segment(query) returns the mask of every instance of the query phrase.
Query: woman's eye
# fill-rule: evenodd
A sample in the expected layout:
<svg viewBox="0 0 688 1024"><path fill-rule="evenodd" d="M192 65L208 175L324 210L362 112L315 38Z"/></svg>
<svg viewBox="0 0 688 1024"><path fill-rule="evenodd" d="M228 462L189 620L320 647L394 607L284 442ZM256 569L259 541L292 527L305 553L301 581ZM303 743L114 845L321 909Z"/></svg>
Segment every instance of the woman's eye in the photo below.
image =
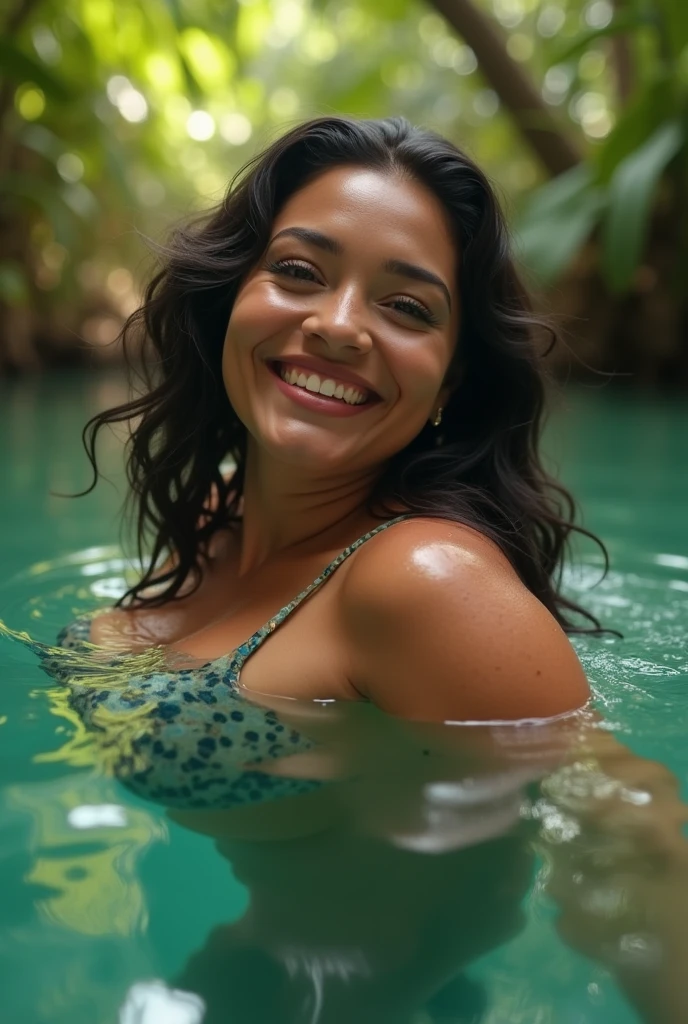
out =
<svg viewBox="0 0 688 1024"><path fill-rule="evenodd" d="M430 325L435 325L439 322L433 313L419 302L406 298L400 298L394 300L391 306L404 314L414 317Z"/></svg>
<svg viewBox="0 0 688 1024"><path fill-rule="evenodd" d="M268 263L266 269L273 273L289 277L295 280L300 280L309 281L316 280L316 275L308 264L293 260L281 260Z"/></svg>

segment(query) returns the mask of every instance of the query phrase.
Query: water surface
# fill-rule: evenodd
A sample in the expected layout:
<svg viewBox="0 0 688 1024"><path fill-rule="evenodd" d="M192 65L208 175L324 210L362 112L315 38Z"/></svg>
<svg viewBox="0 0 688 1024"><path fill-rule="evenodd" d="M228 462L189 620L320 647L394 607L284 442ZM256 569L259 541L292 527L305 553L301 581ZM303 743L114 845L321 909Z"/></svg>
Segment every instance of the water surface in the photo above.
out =
<svg viewBox="0 0 688 1024"><path fill-rule="evenodd" d="M548 432L548 450L585 509L584 523L606 540L613 569L600 584L601 556L592 543L580 545L578 564L567 569L566 587L625 639L575 639L606 724L576 739L578 755L566 758L557 730L421 730L386 722L369 709L321 708L316 724L308 708L290 709L294 725L319 732L321 760L300 770L334 778L321 792L256 813L222 818L173 812L135 797L119 782L103 773L96 751L29 654L0 641L0 887L0 980L6 1019L24 1024L187 1024L295 1022L397 1024L587 1024L684 1019L677 1009L627 999L629 977L661 978L673 954L685 964L688 946L679 923L688 918L685 878L675 867L682 825L674 784L686 793L688 704L688 478L685 455L688 413L679 403L588 389L568 393ZM78 435L88 414L123 399L118 375L73 375L3 385L0 395L0 467L4 486L0 514L0 618L48 643L74 614L118 597L130 568L120 548L117 517L122 491L121 439L111 434L101 439L106 482L77 502L50 495L83 488L90 478Z"/></svg>

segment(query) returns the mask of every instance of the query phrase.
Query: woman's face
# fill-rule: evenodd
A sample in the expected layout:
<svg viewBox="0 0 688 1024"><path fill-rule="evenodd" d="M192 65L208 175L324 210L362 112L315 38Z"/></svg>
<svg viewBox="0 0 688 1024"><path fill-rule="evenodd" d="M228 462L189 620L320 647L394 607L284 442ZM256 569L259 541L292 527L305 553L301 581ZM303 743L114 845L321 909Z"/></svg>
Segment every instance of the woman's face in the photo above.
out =
<svg viewBox="0 0 688 1024"><path fill-rule="evenodd" d="M241 285L228 324L223 353L223 377L230 402L258 446L283 462L321 471L342 472L368 470L383 463L413 439L449 396L443 382L455 348L458 329L458 257L444 210L434 195L418 182L363 168L338 167L323 173L288 200L274 222L267 251Z"/></svg>

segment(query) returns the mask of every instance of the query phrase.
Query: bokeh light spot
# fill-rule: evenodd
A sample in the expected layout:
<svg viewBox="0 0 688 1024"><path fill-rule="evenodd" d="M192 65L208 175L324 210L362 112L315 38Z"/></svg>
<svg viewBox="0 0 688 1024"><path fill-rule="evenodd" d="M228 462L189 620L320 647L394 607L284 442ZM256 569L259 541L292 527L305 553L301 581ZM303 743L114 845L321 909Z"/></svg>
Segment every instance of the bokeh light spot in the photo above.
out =
<svg viewBox="0 0 688 1024"><path fill-rule="evenodd" d="M216 127L214 119L207 111L199 110L194 110L189 116L186 123L186 129L189 136L196 141L206 141L215 135Z"/></svg>
<svg viewBox="0 0 688 1024"><path fill-rule="evenodd" d="M63 180L71 183L79 181L83 177L84 171L84 164L80 157L73 153L64 153L59 156L56 162L56 166L58 173Z"/></svg>
<svg viewBox="0 0 688 1024"><path fill-rule="evenodd" d="M532 37L521 32L511 34L507 40L507 50L510 56L515 60L521 62L529 60L532 56L534 51L534 43Z"/></svg>
<svg viewBox="0 0 688 1024"><path fill-rule="evenodd" d="M15 105L18 112L24 119L30 121L35 120L43 114L46 104L45 96L42 90L31 83L28 83L19 87L15 94Z"/></svg>
<svg viewBox="0 0 688 1024"><path fill-rule="evenodd" d="M252 131L252 127L251 123L247 117L240 113L231 113L223 117L220 121L220 133L223 139L233 145L242 145L251 137Z"/></svg>

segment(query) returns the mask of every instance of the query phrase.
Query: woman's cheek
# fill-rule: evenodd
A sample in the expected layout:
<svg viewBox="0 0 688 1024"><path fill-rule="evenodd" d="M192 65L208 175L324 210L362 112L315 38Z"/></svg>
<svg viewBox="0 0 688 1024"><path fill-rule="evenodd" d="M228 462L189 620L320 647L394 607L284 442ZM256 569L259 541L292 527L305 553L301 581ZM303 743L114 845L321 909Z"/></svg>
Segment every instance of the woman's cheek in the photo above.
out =
<svg viewBox="0 0 688 1024"><path fill-rule="evenodd" d="M407 407L412 405L422 409L433 405L442 386L447 368L447 362L444 351L439 351L439 346L431 346L424 351L420 349L411 355L407 354L397 360L397 379L402 395L407 399L404 403Z"/></svg>

